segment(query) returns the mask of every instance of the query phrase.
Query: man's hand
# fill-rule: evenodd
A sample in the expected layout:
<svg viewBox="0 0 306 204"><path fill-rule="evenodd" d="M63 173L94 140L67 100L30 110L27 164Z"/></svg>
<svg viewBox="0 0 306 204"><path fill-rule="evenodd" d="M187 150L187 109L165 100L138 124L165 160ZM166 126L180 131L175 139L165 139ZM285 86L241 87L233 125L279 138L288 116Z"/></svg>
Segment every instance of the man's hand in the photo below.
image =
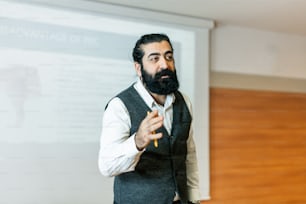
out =
<svg viewBox="0 0 306 204"><path fill-rule="evenodd" d="M139 127L137 133L136 131L135 141L137 149L141 151L142 150L149 145L149 143L155 139L159 139L162 137L162 133L155 133L155 132L158 128L162 127L163 123L163 117L158 115L158 111L156 110L153 111L147 115L141 123Z"/></svg>

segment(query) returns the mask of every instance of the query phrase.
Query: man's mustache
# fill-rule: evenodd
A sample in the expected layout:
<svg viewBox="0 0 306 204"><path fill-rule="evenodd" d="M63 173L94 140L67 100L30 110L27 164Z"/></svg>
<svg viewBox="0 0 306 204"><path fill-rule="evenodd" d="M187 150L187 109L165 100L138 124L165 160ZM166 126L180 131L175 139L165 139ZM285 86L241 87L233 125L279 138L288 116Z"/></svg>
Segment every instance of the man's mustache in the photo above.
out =
<svg viewBox="0 0 306 204"><path fill-rule="evenodd" d="M162 69L161 71L156 73L154 78L157 79L159 79L163 77L164 76L169 76L169 78L171 78L175 76L175 71L172 71L168 69Z"/></svg>

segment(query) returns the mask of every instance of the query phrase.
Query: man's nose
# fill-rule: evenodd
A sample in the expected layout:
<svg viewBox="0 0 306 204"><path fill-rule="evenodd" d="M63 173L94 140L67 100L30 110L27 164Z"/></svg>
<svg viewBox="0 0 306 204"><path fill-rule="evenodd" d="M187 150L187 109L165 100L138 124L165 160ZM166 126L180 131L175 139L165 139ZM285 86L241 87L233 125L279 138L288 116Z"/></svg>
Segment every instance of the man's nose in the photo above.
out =
<svg viewBox="0 0 306 204"><path fill-rule="evenodd" d="M160 60L160 68L163 69L169 69L170 67L170 65L169 67L170 63L165 57L161 57Z"/></svg>

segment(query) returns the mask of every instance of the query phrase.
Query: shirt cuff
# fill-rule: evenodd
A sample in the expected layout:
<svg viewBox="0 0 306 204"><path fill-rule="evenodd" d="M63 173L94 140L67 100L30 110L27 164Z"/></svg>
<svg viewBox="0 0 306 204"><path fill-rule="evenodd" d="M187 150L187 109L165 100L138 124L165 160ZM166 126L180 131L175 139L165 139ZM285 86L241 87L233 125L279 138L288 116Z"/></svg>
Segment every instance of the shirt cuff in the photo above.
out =
<svg viewBox="0 0 306 204"><path fill-rule="evenodd" d="M136 133L134 133L134 134L130 136L127 143L128 143L129 148L131 152L130 151L130 156L134 156L138 154L142 154L145 150L146 149L140 150L138 150L136 145L135 140Z"/></svg>
<svg viewBox="0 0 306 204"><path fill-rule="evenodd" d="M188 191L189 195L189 199L187 200L192 201L199 201L200 199L200 190L198 189L189 189L189 193Z"/></svg>

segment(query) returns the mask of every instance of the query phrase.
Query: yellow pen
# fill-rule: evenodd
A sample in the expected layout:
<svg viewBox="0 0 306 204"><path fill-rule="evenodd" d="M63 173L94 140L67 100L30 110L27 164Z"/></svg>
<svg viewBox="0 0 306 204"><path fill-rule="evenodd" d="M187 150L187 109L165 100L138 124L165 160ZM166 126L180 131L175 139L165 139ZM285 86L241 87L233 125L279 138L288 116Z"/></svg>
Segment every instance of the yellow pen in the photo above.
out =
<svg viewBox="0 0 306 204"><path fill-rule="evenodd" d="M158 140L156 139L154 139L154 145L157 149L158 145ZM147 114L148 115L151 113L148 111ZM152 134L155 134L155 131L153 131Z"/></svg>

